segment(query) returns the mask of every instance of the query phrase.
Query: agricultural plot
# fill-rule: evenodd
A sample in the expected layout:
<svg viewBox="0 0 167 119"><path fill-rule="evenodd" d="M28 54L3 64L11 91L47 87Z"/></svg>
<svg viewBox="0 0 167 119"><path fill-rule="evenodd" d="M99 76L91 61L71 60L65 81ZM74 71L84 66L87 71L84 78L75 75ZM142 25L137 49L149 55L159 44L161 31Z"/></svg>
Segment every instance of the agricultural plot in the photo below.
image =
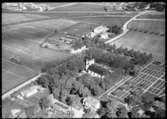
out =
<svg viewBox="0 0 167 119"><path fill-rule="evenodd" d="M156 33L164 34L165 32L165 21L158 21L144 20L139 20L131 22L128 26L128 28L134 28L145 31Z"/></svg>
<svg viewBox="0 0 167 119"><path fill-rule="evenodd" d="M165 14L161 14L157 13L158 14L154 13L152 14L145 14L138 17L136 18L139 18L142 19L140 18L145 19L165 19Z"/></svg>
<svg viewBox="0 0 167 119"><path fill-rule="evenodd" d="M111 26L116 25L120 27L122 27L124 23L130 19L130 17L117 17L116 16L114 17L105 16L101 17L96 16L98 17L93 17L89 16L91 17L82 17L78 18L80 17L72 18L74 20L79 20L85 22L95 23L98 24L107 25Z"/></svg>
<svg viewBox="0 0 167 119"><path fill-rule="evenodd" d="M37 72L34 70L24 66L20 65L14 63L9 61L10 60L2 60L2 93L4 93L11 89L12 88L13 88L27 80L35 76L35 74L36 76L38 72Z"/></svg>
<svg viewBox="0 0 167 119"><path fill-rule="evenodd" d="M76 24L75 24L71 26L64 30L63 29L64 34L66 31L67 34L74 35L75 37L75 35L80 37L81 36L84 34L85 34L91 31L94 27L99 26L97 24L89 23L85 23L81 22Z"/></svg>
<svg viewBox="0 0 167 119"><path fill-rule="evenodd" d="M114 44L118 47L123 47L125 48L138 50L144 52L151 53L156 56L163 57L165 54L165 38L163 37L152 34L153 35L149 34L142 33L140 32L131 31L129 32L122 37L115 41L116 42L114 42L110 44Z"/></svg>
<svg viewBox="0 0 167 119"><path fill-rule="evenodd" d="M55 3L56 2L52 3L44 3L47 5L51 7L57 7L58 6L67 4L69 2L59 2Z"/></svg>
<svg viewBox="0 0 167 119"><path fill-rule="evenodd" d="M90 4L86 4L79 3L75 4L68 6L60 8L56 8L51 11L104 11L104 6L102 5Z"/></svg>
<svg viewBox="0 0 167 119"><path fill-rule="evenodd" d="M27 21L36 20L47 18L50 18L48 16L33 14L26 14L12 13L2 13L2 25L6 25L10 24L23 22Z"/></svg>
<svg viewBox="0 0 167 119"><path fill-rule="evenodd" d="M2 28L2 56L4 60L5 61L9 61L7 62L2 62L3 67L1 68L4 70L2 76L3 74L3 85L3 93L13 88L27 80L28 80L36 75L45 64L51 62L58 62L63 60L71 56L72 55L67 52L63 51L54 51L49 49L43 48L40 47L40 43L44 41L43 40L49 33L57 28L58 30L64 29L69 26L75 23L76 22L69 22L66 20L61 19L57 20L54 20L41 22L41 21L36 23L36 22L17 25L8 26ZM12 57L17 57L15 58L19 60L19 63L11 62L8 60Z"/></svg>

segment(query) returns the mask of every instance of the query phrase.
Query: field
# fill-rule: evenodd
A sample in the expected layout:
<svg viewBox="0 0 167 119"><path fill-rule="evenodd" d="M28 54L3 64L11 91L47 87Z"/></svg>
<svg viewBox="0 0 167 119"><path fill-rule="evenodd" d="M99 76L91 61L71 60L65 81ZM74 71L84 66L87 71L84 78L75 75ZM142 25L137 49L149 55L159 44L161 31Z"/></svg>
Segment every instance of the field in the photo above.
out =
<svg viewBox="0 0 167 119"><path fill-rule="evenodd" d="M76 23L76 22L68 20L61 19L57 19L55 20L46 20L38 22L27 23L23 24L6 26L2 27L2 54L3 60L2 64L3 68L3 79L2 83L3 89L3 93L7 91L34 76L40 71L41 67L47 63L55 61L56 62L62 61L63 60L71 56L68 52L56 51L51 50L43 48L39 46L41 42L43 42L44 37L52 32L56 29L61 30L66 28ZM9 61L11 57L14 57L19 60L19 63Z"/></svg>
<svg viewBox="0 0 167 119"><path fill-rule="evenodd" d="M27 21L36 20L47 18L50 18L48 17L43 15L31 14L23 14L9 13L3 13L2 16L2 25L4 25L16 23L22 22L25 21L23 22Z"/></svg>
<svg viewBox="0 0 167 119"><path fill-rule="evenodd" d="M151 53L156 56L163 57L164 57L165 53L165 38L160 36L147 34L142 33L133 31L128 32L126 35L125 35L119 39L112 43L112 44L116 44L116 46L121 47L121 46L123 47L127 47L127 48L141 51L149 53Z"/></svg>
<svg viewBox="0 0 167 119"><path fill-rule="evenodd" d="M142 15L136 18L150 19L165 19L165 14L145 14L143 15Z"/></svg>
<svg viewBox="0 0 167 119"><path fill-rule="evenodd" d="M98 17L84 17L76 18L72 18L70 19L77 20L78 20L86 22L96 23L97 24L109 25L113 26L111 25L117 25L121 27L122 27L124 23L130 19L130 17L112 17L106 16L100 17L96 16Z"/></svg>
<svg viewBox="0 0 167 119"><path fill-rule="evenodd" d="M70 6L59 8L54 9L51 11L104 11L104 6L102 5L86 4L81 4L83 3L79 4L75 4Z"/></svg>
<svg viewBox="0 0 167 119"><path fill-rule="evenodd" d="M136 28L140 30L143 30L156 33L164 33L165 31L165 21L157 21L143 20L139 20L131 22L128 26L128 28Z"/></svg>

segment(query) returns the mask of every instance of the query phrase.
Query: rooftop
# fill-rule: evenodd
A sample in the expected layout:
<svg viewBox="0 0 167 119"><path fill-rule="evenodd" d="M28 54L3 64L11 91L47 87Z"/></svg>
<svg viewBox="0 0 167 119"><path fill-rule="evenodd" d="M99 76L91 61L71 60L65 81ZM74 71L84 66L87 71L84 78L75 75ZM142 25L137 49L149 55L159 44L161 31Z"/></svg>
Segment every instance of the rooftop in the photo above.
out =
<svg viewBox="0 0 167 119"><path fill-rule="evenodd" d="M101 67L94 64L90 65L92 66L89 66L88 70L90 70L101 75L105 75L109 72L107 70Z"/></svg>

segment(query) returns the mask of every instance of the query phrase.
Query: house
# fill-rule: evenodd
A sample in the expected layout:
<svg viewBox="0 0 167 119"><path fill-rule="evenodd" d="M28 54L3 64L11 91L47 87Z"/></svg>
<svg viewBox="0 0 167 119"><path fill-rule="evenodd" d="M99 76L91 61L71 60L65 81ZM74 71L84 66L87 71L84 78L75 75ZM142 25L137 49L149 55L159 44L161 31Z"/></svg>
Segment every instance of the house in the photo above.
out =
<svg viewBox="0 0 167 119"><path fill-rule="evenodd" d="M79 53L87 49L85 45L80 48L74 49L71 50L71 52L72 54Z"/></svg>
<svg viewBox="0 0 167 119"><path fill-rule="evenodd" d="M93 32L89 32L89 33L85 35L89 38L94 38L97 34Z"/></svg>
<svg viewBox="0 0 167 119"><path fill-rule="evenodd" d="M94 33L97 34L103 33L108 31L110 29L105 26L101 26L103 25L99 26L94 29Z"/></svg>
<svg viewBox="0 0 167 119"><path fill-rule="evenodd" d="M11 113L14 118L17 117L19 117L17 116L21 113L21 109L13 109L12 108Z"/></svg>
<svg viewBox="0 0 167 119"><path fill-rule="evenodd" d="M21 92L21 96L28 98L29 97L35 94L41 90L41 87L36 85L35 86L31 86L31 87L22 91Z"/></svg>
<svg viewBox="0 0 167 119"><path fill-rule="evenodd" d="M105 40L109 38L109 34L105 32L105 33L100 34L100 38L102 39L106 39Z"/></svg>
<svg viewBox="0 0 167 119"><path fill-rule="evenodd" d="M140 109L136 112L140 115L138 116L142 116L144 113L145 112L141 109Z"/></svg>
<svg viewBox="0 0 167 119"><path fill-rule="evenodd" d="M83 105L85 109L90 109L94 111L96 111L100 108L101 104L100 106L100 101L98 99L91 97L87 97L83 99Z"/></svg>

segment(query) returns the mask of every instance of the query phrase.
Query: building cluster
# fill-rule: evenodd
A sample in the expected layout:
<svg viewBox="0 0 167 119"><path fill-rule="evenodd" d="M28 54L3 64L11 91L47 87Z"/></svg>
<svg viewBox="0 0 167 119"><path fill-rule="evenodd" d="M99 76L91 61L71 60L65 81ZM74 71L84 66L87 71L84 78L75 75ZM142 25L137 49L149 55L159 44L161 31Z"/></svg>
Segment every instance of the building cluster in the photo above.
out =
<svg viewBox="0 0 167 119"><path fill-rule="evenodd" d="M48 6L44 4L27 3L4 3L3 7L6 8L4 7L11 8L13 10L24 11L29 9L36 10L40 12L41 12L45 11L49 9L49 6Z"/></svg>
<svg viewBox="0 0 167 119"><path fill-rule="evenodd" d="M101 25L99 26L94 28L93 31L90 32L85 35L89 38L93 38L98 35L99 35L101 39L105 39L105 40L109 38L110 33L106 32L110 29L108 27Z"/></svg>

